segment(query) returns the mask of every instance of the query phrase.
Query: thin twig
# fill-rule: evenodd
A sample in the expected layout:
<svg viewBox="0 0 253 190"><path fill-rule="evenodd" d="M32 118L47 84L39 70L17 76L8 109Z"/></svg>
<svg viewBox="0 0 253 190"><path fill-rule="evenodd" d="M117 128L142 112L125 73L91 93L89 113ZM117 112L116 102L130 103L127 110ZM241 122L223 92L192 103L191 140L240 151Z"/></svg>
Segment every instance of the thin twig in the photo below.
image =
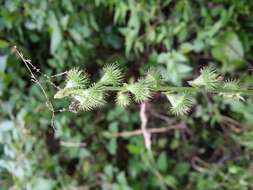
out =
<svg viewBox="0 0 253 190"><path fill-rule="evenodd" d="M86 143L80 142L74 142L60 141L60 145L62 146L69 147L85 147L86 145Z"/></svg>
<svg viewBox="0 0 253 190"><path fill-rule="evenodd" d="M242 125L238 122L234 120L233 119L226 116L221 116L221 118L220 122L221 126L228 127L232 130L237 133L239 133L243 131L243 126L240 126Z"/></svg>
<svg viewBox="0 0 253 190"><path fill-rule="evenodd" d="M24 58L23 54L18 51L16 46L13 47L15 48L13 48L16 53L20 58L25 65L29 72L31 76L31 82L32 80L35 84L39 85L38 86L41 90L46 100L46 106L48 107L52 114L51 119L51 125L54 130L56 130L55 126L54 125L54 121L55 113L53 105L50 100L45 90L39 81L34 74L29 66L29 65L33 67L33 68L35 67L31 64L31 60L27 59ZM38 70L37 72L39 72Z"/></svg>
<svg viewBox="0 0 253 190"><path fill-rule="evenodd" d="M147 132L151 134L154 133L154 134L165 133L169 131L181 129L185 129L185 126L180 124L177 125L169 127L157 128L150 128L146 129ZM113 134L112 136L117 137L128 137L142 135L142 130L135 130L131 131L126 131Z"/></svg>
<svg viewBox="0 0 253 190"><path fill-rule="evenodd" d="M26 66L27 65L26 67L28 68L29 66L29 70L31 74L33 69L36 73L37 73L44 77L45 79L46 77L46 82L47 82L52 86L58 90L60 90L60 87L55 84L55 83L50 80L53 78L54 78L68 74L67 73L67 71L60 73L50 76L46 74L41 72L40 69L33 65L30 59L25 59L26 64L25 62ZM19 52L16 51L18 51L16 46L13 47L14 51L18 53L19 57L22 56L23 56L23 54ZM35 74L31 75L34 76L34 75Z"/></svg>
<svg viewBox="0 0 253 190"><path fill-rule="evenodd" d="M173 120L167 116L166 116L155 111L150 111L150 114L157 118L162 120L169 124L172 124Z"/></svg>
<svg viewBox="0 0 253 190"><path fill-rule="evenodd" d="M202 160L197 156L194 156L191 161L192 167L199 172L204 172L208 171L208 168L210 168L210 165L206 162Z"/></svg>
<svg viewBox="0 0 253 190"><path fill-rule="evenodd" d="M50 78L53 78L65 75L67 74L67 71L64 72L50 76Z"/></svg>
<svg viewBox="0 0 253 190"><path fill-rule="evenodd" d="M140 107L140 111L141 127L141 131L143 135L144 139L145 146L148 151L152 150L151 149L151 134L146 130L148 119L146 113L146 103L144 102L142 103L141 103Z"/></svg>

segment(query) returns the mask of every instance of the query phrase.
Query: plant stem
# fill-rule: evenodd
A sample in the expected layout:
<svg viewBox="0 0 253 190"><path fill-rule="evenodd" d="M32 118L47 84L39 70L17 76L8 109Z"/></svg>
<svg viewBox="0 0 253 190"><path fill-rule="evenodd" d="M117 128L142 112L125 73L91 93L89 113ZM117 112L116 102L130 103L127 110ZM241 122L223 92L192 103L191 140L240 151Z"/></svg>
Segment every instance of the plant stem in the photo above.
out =
<svg viewBox="0 0 253 190"><path fill-rule="evenodd" d="M147 131L149 133L159 134L160 133L165 133L169 131L183 129L185 129L185 126L181 126L180 124L177 125L168 127L154 128L148 128ZM138 129L140 130L126 131L125 131L117 133L110 134L110 137L130 137L135 136L142 135L142 130Z"/></svg>
<svg viewBox="0 0 253 190"><path fill-rule="evenodd" d="M194 92L198 93L202 92L217 93L237 93L244 94L253 95L253 90L251 89L225 89L221 88L213 89L209 89L197 87L185 87L167 86L161 86L152 90L152 91L163 92L183 92L194 93ZM110 91L119 91L126 90L124 86L118 87L107 86L106 85L105 90Z"/></svg>

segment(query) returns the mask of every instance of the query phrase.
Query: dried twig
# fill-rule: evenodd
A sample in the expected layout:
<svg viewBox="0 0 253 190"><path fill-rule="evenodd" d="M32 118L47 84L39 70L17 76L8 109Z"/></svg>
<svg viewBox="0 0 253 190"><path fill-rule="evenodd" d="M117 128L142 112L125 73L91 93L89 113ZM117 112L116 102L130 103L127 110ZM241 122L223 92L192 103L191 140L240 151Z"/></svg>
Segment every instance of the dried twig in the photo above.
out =
<svg viewBox="0 0 253 190"><path fill-rule="evenodd" d="M31 60L24 58L23 54L19 52L16 46L14 46L13 49L20 58L25 65L29 72L31 76L31 81L32 81L36 84L38 85L42 92L46 100L46 105L51 112L52 114L51 121L51 125L54 130L56 130L55 125L54 127L54 123L55 111L53 105L50 100L45 90L37 78L34 74L30 67L30 65L33 69L35 68L37 68L32 65ZM36 71L39 72L39 70Z"/></svg>
<svg viewBox="0 0 253 190"><path fill-rule="evenodd" d="M167 116L159 113L154 110L155 111L150 111L150 114L157 118L162 120L166 122L168 124L172 124L173 122L173 120Z"/></svg>
<svg viewBox="0 0 253 190"><path fill-rule="evenodd" d="M169 131L183 129L187 128L185 126L185 125L178 124L178 125L173 126L169 127L157 128L152 128L146 129L147 133L151 133L149 134L155 133L153 134L165 133ZM117 137L128 137L142 135L142 130L135 130L131 131L126 131L113 134L112 136Z"/></svg>
<svg viewBox="0 0 253 190"><path fill-rule="evenodd" d="M191 161L192 167L199 172L204 172L208 171L208 168L210 168L210 164L209 164L206 162L202 160L197 156L194 156Z"/></svg>
<svg viewBox="0 0 253 190"><path fill-rule="evenodd" d="M144 141L146 149L150 151L151 149L151 135L146 129L147 124L148 120L146 113L146 103L144 102L142 103L141 103L140 107L140 111L141 127L141 131L143 135L144 139Z"/></svg>
<svg viewBox="0 0 253 190"><path fill-rule="evenodd" d="M237 133L239 133L243 131L243 127L242 124L241 124L235 120L229 117L225 116L222 115L221 118L220 123L222 126L226 126L230 128L232 130Z"/></svg>
<svg viewBox="0 0 253 190"><path fill-rule="evenodd" d="M69 147L85 147L86 145L86 143L80 142L74 142L60 141L60 145L62 146Z"/></svg>

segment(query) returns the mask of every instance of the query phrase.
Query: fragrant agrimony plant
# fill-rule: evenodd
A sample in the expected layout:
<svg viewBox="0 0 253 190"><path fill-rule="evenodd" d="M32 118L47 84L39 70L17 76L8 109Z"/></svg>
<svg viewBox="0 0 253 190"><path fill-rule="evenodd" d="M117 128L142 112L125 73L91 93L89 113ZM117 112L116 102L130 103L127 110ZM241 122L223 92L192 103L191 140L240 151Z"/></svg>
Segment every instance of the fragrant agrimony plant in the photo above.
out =
<svg viewBox="0 0 253 190"><path fill-rule="evenodd" d="M253 90L245 89L241 89L237 80L225 80L217 73L216 69L209 67L202 68L200 71L200 75L195 79L188 82L189 86L182 87L168 86L164 84L160 75L159 72L152 68L147 71L143 77L132 83L123 83L123 74L120 68L115 64L104 66L101 78L96 83L91 82L87 74L77 68L74 68L67 72L64 87L57 91L54 97L58 99L65 98L69 98L72 102L69 109L73 111L86 111L101 107L106 104L106 96L113 91L117 91L116 99L116 103L121 106L128 106L133 101L139 103L151 99L154 92L159 92L166 96L171 106L170 110L173 114L178 115L188 114L194 104L194 94L202 92L206 92L216 96L221 96L225 98L231 98L237 100L244 100L242 95L249 94L253 94Z"/></svg>

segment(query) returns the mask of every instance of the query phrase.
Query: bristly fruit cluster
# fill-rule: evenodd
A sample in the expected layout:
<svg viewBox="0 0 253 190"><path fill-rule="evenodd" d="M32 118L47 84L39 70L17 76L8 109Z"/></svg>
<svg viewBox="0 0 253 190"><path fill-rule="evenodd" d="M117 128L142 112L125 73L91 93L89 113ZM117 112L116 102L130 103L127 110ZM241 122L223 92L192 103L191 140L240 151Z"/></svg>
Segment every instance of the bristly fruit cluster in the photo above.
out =
<svg viewBox="0 0 253 190"><path fill-rule="evenodd" d="M232 98L238 100L243 100L241 95L245 93L253 93L249 90L243 90L239 88L238 80L221 80L215 69L208 67L201 69L200 74L196 79L188 82L191 86L187 87L179 87L163 85L161 77L158 71L153 68L149 69L145 76L132 83L123 83L123 75L121 70L117 65L113 64L103 68L103 72L100 80L96 83L91 83L86 73L75 68L67 72L65 86L56 93L54 97L60 99L66 97L70 98L72 102L71 107L74 107L76 111L85 111L94 109L103 106L106 102L106 95L111 91L117 91L116 102L119 106L128 106L134 99L137 103L145 101L151 98L154 92L160 92L166 96L171 105L170 111L174 114L179 115L187 114L191 109L194 103L193 93L198 92L208 92L225 97Z"/></svg>

